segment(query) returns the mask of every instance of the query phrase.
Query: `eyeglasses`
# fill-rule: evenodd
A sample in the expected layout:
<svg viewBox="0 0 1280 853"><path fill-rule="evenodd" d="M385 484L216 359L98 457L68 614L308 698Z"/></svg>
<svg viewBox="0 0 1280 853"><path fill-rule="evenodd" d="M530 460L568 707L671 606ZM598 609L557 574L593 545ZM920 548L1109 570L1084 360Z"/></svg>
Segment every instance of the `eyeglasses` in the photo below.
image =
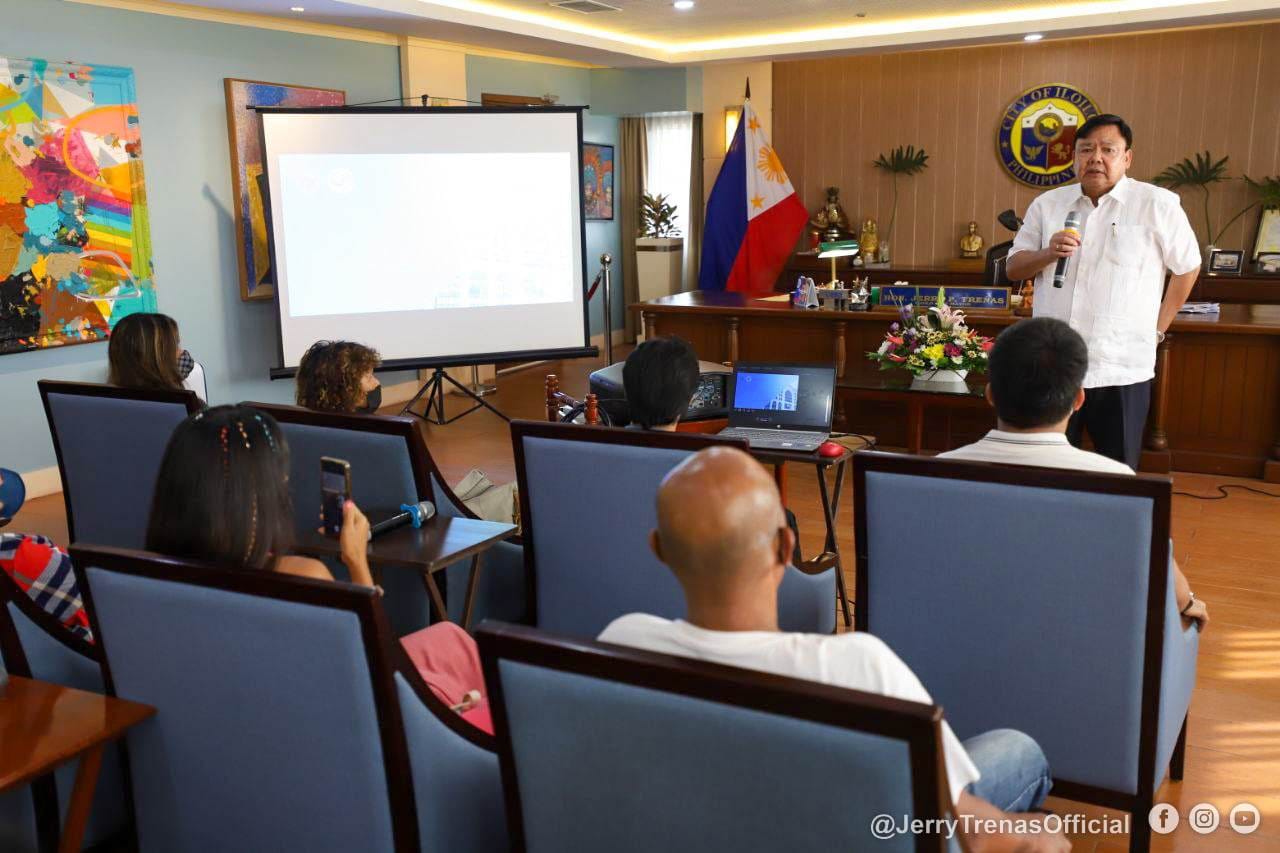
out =
<svg viewBox="0 0 1280 853"><path fill-rule="evenodd" d="M1114 160L1123 154L1126 149L1122 146L1110 144L1104 144L1100 146L1090 142L1081 142L1076 145L1076 152L1077 156L1086 157L1091 157L1095 152L1100 153L1103 158L1107 160Z"/></svg>

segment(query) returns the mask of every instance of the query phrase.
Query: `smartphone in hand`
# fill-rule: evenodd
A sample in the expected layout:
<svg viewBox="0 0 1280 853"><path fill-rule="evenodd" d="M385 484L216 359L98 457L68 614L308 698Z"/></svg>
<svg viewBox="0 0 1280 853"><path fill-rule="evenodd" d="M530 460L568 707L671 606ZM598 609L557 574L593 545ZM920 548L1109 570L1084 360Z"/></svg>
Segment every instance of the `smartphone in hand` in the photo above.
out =
<svg viewBox="0 0 1280 853"><path fill-rule="evenodd" d="M351 497L350 465L347 461L328 457L321 457L321 486L323 529L325 535L336 538L340 535L343 521L343 509L345 504Z"/></svg>

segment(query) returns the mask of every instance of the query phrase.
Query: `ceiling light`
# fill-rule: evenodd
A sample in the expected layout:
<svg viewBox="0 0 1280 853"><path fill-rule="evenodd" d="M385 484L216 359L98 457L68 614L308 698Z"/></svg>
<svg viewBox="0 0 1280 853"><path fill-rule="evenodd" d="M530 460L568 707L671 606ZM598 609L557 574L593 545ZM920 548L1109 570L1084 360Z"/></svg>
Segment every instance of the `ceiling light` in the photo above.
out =
<svg viewBox="0 0 1280 853"><path fill-rule="evenodd" d="M298 13L305 12L305 8L301 6L293 6L289 8L293 12Z"/></svg>
<svg viewBox="0 0 1280 853"><path fill-rule="evenodd" d="M1031 42L1035 42L1041 40L1044 36L1040 33L1030 33L1024 36L1024 41Z"/></svg>
<svg viewBox="0 0 1280 853"><path fill-rule="evenodd" d="M683 11L694 8L695 4L694 0L676 0L673 4L675 9Z"/></svg>

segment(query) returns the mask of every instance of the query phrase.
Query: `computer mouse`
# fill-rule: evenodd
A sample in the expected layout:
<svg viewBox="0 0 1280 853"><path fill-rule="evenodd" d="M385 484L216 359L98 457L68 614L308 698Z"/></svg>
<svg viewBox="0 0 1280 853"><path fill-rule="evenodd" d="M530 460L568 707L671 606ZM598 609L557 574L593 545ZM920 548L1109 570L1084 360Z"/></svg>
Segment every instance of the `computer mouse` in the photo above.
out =
<svg viewBox="0 0 1280 853"><path fill-rule="evenodd" d="M817 450L818 454L825 457L837 457L842 455L845 451L845 447L833 441L825 441Z"/></svg>

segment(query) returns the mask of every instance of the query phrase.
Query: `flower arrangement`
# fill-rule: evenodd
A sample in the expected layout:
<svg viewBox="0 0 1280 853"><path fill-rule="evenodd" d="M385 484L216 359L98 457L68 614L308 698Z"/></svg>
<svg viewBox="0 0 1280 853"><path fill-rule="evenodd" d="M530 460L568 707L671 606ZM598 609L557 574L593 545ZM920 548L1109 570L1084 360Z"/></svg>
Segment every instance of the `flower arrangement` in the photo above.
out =
<svg viewBox="0 0 1280 853"><path fill-rule="evenodd" d="M951 308L945 301L945 288L938 288L938 306L921 311L911 304L901 306L899 322L893 322L878 350L866 353L868 358L879 363L881 370L901 368L916 376L928 376L940 371L954 371L963 374L968 371L985 372L989 353L993 345L991 338L977 334L966 326L963 312Z"/></svg>

